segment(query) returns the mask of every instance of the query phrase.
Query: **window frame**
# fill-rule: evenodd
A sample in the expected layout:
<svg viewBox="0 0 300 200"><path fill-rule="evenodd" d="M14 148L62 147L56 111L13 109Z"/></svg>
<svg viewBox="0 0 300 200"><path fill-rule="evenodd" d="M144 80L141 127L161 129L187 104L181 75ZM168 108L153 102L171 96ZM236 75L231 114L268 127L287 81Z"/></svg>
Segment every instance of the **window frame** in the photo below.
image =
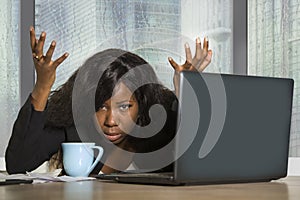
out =
<svg viewBox="0 0 300 200"><path fill-rule="evenodd" d="M35 73L34 66L31 53L30 45L29 27L35 25L35 0L29 0L25 1L20 1L20 105L23 105L27 99L33 88L35 80Z"/></svg>
<svg viewBox="0 0 300 200"><path fill-rule="evenodd" d="M233 73L236 74L243 75L247 75L248 62L247 59L247 25L247 0L233 0L233 54L232 52L233 60Z"/></svg>

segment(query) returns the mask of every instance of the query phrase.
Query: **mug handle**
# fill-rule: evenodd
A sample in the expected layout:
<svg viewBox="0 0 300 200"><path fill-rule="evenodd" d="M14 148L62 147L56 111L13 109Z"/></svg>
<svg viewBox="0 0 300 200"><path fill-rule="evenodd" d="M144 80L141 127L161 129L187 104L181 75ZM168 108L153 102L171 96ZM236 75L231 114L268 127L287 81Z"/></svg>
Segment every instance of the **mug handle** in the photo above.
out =
<svg viewBox="0 0 300 200"><path fill-rule="evenodd" d="M90 147L93 151L93 149L98 149L99 151L98 155L95 160L91 166L88 170L88 171L87 175L88 173L88 176L95 167L100 160L102 156L104 151L102 147L98 146L92 146Z"/></svg>

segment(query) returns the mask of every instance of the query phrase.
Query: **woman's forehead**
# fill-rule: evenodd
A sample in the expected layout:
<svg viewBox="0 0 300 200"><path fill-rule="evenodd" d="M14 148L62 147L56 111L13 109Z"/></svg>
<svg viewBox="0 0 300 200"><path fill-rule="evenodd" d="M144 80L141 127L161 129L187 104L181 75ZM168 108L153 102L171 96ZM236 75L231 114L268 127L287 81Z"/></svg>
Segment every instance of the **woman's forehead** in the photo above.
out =
<svg viewBox="0 0 300 200"><path fill-rule="evenodd" d="M115 88L114 89L111 99L112 100L116 102L127 101L129 101L135 99L134 95L133 94L129 88L122 82L118 84L117 84Z"/></svg>

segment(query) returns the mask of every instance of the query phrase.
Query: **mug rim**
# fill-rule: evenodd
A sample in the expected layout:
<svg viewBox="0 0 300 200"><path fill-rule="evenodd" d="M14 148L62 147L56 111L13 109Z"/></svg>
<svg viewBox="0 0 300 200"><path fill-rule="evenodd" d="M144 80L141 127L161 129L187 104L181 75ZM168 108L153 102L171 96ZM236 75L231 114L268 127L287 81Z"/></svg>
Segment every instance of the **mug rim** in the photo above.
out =
<svg viewBox="0 0 300 200"><path fill-rule="evenodd" d="M95 145L95 143L91 142L64 142L60 144L65 145L87 145L87 146L91 145Z"/></svg>

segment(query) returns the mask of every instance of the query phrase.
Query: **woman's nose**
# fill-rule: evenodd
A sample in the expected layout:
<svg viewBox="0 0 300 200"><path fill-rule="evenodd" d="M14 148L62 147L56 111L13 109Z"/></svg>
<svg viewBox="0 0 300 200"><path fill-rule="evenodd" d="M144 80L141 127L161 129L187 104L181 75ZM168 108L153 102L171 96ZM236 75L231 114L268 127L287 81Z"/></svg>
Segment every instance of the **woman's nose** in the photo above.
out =
<svg viewBox="0 0 300 200"><path fill-rule="evenodd" d="M108 126L117 126L116 118L115 114L112 110L108 110L106 113L105 121L105 125Z"/></svg>

